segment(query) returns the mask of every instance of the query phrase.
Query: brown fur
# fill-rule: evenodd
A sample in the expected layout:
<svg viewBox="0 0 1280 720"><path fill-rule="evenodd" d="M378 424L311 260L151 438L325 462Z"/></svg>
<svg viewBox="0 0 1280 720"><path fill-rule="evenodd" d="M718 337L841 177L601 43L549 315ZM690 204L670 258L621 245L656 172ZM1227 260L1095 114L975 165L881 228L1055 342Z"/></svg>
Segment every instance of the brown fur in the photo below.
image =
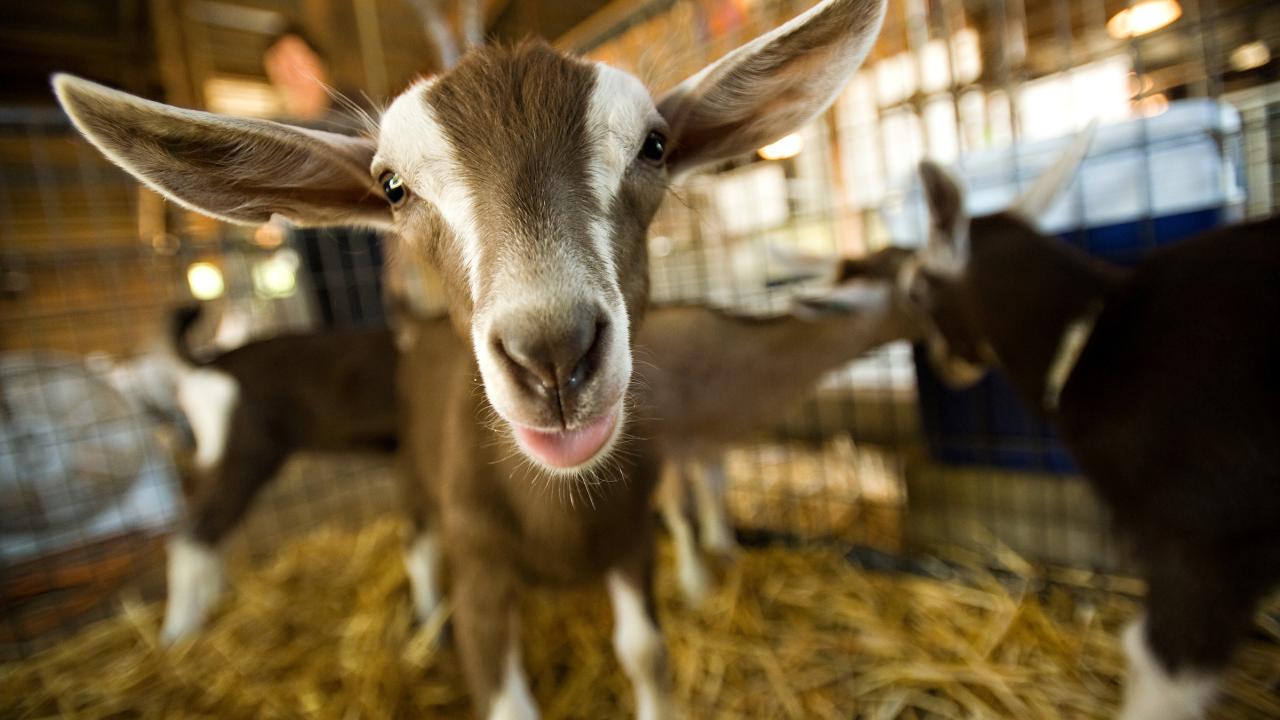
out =
<svg viewBox="0 0 1280 720"><path fill-rule="evenodd" d="M529 481L505 437L514 423L548 431L543 421L553 408L562 430L606 417L630 382L630 334L619 325L640 323L648 291L644 235L669 179L702 164L744 153L789 132L827 107L864 57L880 27L885 0L825 0L806 20L734 52L654 104L678 151L658 159L627 158L620 190L603 209L581 162L604 149L583 142L581 119L589 92L583 63L534 44L509 51L480 48L417 98L403 95L384 114L377 141L340 138L263 122L238 120L162 106L71 77L55 77L55 91L80 130L113 160L172 199L233 222L259 223L275 212L301 224L339 224L350 220L392 229L409 248L430 258L450 292L449 309L465 350L449 361L419 339L398 371L406 395L402 429L417 449L411 463L425 489L419 522L438 521L454 570L459 642L478 710L489 711L506 656L518 583L529 580L566 582L596 577L610 568L623 574L626 588L646 595L651 535L647 509L656 469L645 452L596 452L593 466L552 486ZM575 335L592 310L609 321L598 329L605 356L566 403L567 385L530 387L523 370L538 369L503 351L513 338L536 346ZM415 132L432 131L429 114L417 102L429 102L454 147L466 201L431 180L454 181L454 168L432 164L446 148L419 146ZM662 664L649 619L634 625L640 656L623 657L627 672L643 674L646 687L658 681L636 663ZM605 235L613 246L613 272L591 247L591 221L609 223ZM373 204L384 172L405 173L387 205ZM555 490L571 488L595 506L566 505ZM447 393L443 406L422 406L423 387ZM591 484L612 465L628 482ZM413 191L417 180L440 202L446 212ZM485 417L491 404L502 417L494 426ZM473 383L483 367L483 400Z"/></svg>
<svg viewBox="0 0 1280 720"><path fill-rule="evenodd" d="M392 382L396 365L395 349L389 332L369 330L286 336L254 342L195 365L222 372L234 379L239 390L221 458L213 467L193 470L188 530L197 541L214 548L240 521L253 499L291 454L298 451L388 451L396 446L396 417ZM177 326L176 354L190 361L182 335L194 318L193 313Z"/></svg>

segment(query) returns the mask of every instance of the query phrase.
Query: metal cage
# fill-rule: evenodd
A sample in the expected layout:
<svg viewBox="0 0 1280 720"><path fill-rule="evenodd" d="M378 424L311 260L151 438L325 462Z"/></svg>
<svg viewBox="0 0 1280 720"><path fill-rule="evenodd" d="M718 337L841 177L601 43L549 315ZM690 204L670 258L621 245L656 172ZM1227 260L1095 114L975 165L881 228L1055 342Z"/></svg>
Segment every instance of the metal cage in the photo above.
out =
<svg viewBox="0 0 1280 720"><path fill-rule="evenodd" d="M1078 182L1048 225L1069 241L1123 262L1201 227L1271 214L1280 198L1280 86L1276 59L1238 56L1242 45L1280 52L1280 7L1250 0L1188 0L1174 25L1131 37L1106 22L1134 3L1118 0L894 0L878 46L832 111L810 124L773 158L745 157L700 175L670 196L649 234L654 302L703 302L754 314L775 311L824 280L796 278L787 256L796 252L833 258L922 241L921 202L912 169L925 156L958 166L982 211L997 209L1030 180L1066 138L1096 117L1106 125L1083 173L1124 174L1127 196L1118 200ZM105 161L52 109L0 106L0 426L0 604L0 661L25 658L118 609L113 599L122 591L162 597L161 542L181 519L182 475L168 455L170 423L149 401L147 359L169 308L195 294L209 298L222 322L202 333L211 348L285 331L384 323L381 239L364 233L235 229L168 206ZM972 393L954 394L939 386L909 345L888 345L831 374L771 431L727 450L729 512L750 544L835 544L855 561L928 574L935 553L1009 551L1064 583L1106 591L1135 592L1127 559L1112 540L1105 514L1045 426L1030 420L998 377ZM640 0L615 4L555 42L565 49L624 65L660 88L811 4L806 0ZM334 521L354 527L397 506L388 457L307 456L295 459L258 501L232 552L253 557L269 554L285 537Z"/></svg>

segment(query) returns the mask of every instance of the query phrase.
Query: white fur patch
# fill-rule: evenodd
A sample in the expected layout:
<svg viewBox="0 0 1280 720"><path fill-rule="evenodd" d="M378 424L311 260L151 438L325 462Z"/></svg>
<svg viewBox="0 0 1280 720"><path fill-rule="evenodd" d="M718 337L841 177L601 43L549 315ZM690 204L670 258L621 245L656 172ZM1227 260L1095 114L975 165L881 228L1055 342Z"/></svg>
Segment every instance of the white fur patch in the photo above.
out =
<svg viewBox="0 0 1280 720"><path fill-rule="evenodd" d="M700 605L707 595L710 583L709 576L695 543L693 530L681 507L682 492L664 492L661 496L661 512L664 522L671 534L675 550L675 559L678 583L685 600L692 608Z"/></svg>
<svg viewBox="0 0 1280 720"><path fill-rule="evenodd" d="M1052 410L1057 408L1061 394L1089 340L1102 307L1098 306L1092 308L1083 315L1068 323L1061 337L1056 351L1048 370L1044 384L1044 394L1043 401L1045 408Z"/></svg>
<svg viewBox="0 0 1280 720"><path fill-rule="evenodd" d="M658 676L664 666L661 660L665 651L661 635L646 611L644 600L639 590L614 570L606 578L614 616L615 626L613 636L615 650L621 664L631 681L636 695L637 720L657 720L674 716L672 703L666 692L665 679Z"/></svg>
<svg viewBox="0 0 1280 720"><path fill-rule="evenodd" d="M1218 686L1218 678L1209 674L1183 670L1173 677L1169 674L1152 652L1146 639L1144 622L1138 621L1128 625L1123 635L1123 644L1130 663L1129 676L1119 720L1198 720L1204 717Z"/></svg>
<svg viewBox="0 0 1280 720"><path fill-rule="evenodd" d="M409 579L416 617L421 622L426 622L439 605L441 597L437 583L441 564L440 540L435 532L427 531L417 536L407 550L404 559L406 570Z"/></svg>
<svg viewBox="0 0 1280 720"><path fill-rule="evenodd" d="M214 466L220 461L225 449L230 420L239 392L238 382L230 375L210 368L199 368L185 370L178 378L178 402L192 428L196 441L194 460L196 467L206 469Z"/></svg>
<svg viewBox="0 0 1280 720"><path fill-rule="evenodd" d="M417 82L395 99L382 116L379 129L379 146L371 167L399 173L411 191L431 203L440 213L461 243L461 255L467 274L471 296L474 302L478 291L480 242L475 219L474 205L469 187L460 178L461 172L455 148L425 98L435 79L425 79Z"/></svg>
<svg viewBox="0 0 1280 720"><path fill-rule="evenodd" d="M489 720L535 720L538 716L538 711L523 672L517 641L513 640L513 644L505 658L503 685L499 693L492 702L488 716Z"/></svg>
<svg viewBox="0 0 1280 720"><path fill-rule="evenodd" d="M721 458L702 461L693 481L693 491L699 519L700 536L702 547L709 552L721 555L730 555L736 550L736 538L728 519L724 498L727 480Z"/></svg>
<svg viewBox="0 0 1280 720"><path fill-rule="evenodd" d="M661 125L662 121L648 91L638 79L627 73L602 63L595 63L596 80L587 113L587 129L591 142L589 168L591 183L600 208L607 213L620 188L623 176L634 161L651 128ZM608 257L606 247L602 249L602 256Z"/></svg>
<svg viewBox="0 0 1280 720"><path fill-rule="evenodd" d="M221 556L216 549L187 538L177 537L170 542L168 548L168 599L160 637L163 644L171 644L197 630L203 625L223 590L224 578Z"/></svg>

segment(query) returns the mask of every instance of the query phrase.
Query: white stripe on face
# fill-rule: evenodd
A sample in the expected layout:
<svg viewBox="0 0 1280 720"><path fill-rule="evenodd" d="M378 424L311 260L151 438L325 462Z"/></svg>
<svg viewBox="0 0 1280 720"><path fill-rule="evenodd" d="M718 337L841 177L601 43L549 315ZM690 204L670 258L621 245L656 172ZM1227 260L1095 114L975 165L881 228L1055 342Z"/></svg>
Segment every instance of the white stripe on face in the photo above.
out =
<svg viewBox="0 0 1280 720"><path fill-rule="evenodd" d="M619 192L624 175L636 157L650 128L662 122L646 88L634 76L602 63L595 63L596 76L587 116L587 131L592 143L589 164L589 181L602 215L593 220L591 226L593 243L601 259L608 265L610 278L614 275L614 260L608 220L612 205Z"/></svg>
<svg viewBox="0 0 1280 720"><path fill-rule="evenodd" d="M463 180L456 149L437 119L426 97L435 79L426 79L417 82L394 100L382 117L379 132L379 147L373 163L373 167L385 167L400 174L410 190L432 204L440 213L461 243L461 253L472 300L476 300L479 286L480 246L473 201L469 188Z"/></svg>

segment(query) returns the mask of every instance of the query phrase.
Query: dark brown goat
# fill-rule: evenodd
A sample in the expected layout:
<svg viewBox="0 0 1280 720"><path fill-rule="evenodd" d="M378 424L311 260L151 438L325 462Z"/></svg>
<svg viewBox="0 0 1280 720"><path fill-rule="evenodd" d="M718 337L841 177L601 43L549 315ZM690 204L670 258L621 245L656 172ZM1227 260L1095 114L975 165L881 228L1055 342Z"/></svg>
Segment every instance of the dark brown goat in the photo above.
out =
<svg viewBox="0 0 1280 720"><path fill-rule="evenodd" d="M1202 717L1261 596L1280 579L1280 259L1280 220L1274 219L1222 229L1152 253L1129 271L1111 267L1037 231L1031 222L1048 204L982 217L967 217L961 187L942 169L928 162L920 166L931 214L930 244L902 277L899 288L929 328L930 357L942 375L960 384L977 379L988 366L1000 366L1025 401L1050 416L1091 484L1111 510L1117 530L1132 544L1149 585L1146 616L1125 632L1131 667L1122 720L1181 720ZM1080 144L1035 192L1044 200L1070 176L1084 149Z"/></svg>
<svg viewBox="0 0 1280 720"><path fill-rule="evenodd" d="M366 450L388 452L396 447L397 416L394 387L397 359L391 333L384 329L285 336L254 342L209 359L197 359L189 350L185 334L200 316L198 307L177 311L172 318L171 347L180 364L176 379L178 405L193 429L197 443L193 462L187 530L170 544L169 581L170 595L161 637L168 643L200 627L222 585L222 563L214 550L243 517L254 497L293 453L304 450L335 451Z"/></svg>

